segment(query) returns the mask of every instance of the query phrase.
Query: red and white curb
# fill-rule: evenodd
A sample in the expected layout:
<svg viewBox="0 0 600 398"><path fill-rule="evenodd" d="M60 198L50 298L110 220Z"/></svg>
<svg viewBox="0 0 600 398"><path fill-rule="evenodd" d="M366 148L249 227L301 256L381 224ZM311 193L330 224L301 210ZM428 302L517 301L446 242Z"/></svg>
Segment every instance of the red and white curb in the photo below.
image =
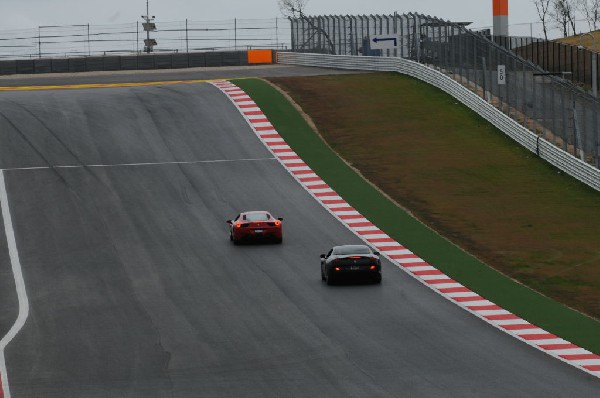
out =
<svg viewBox="0 0 600 398"><path fill-rule="evenodd" d="M220 89L234 104L263 143L298 182L331 213L352 231L370 245L375 247L394 264L439 294L495 327L536 348L558 359L597 377L600 377L600 356L573 344L536 326L500 307L452 279L416 255L389 236L368 220L352 207L318 176L287 144L254 101L240 88L228 81L217 81L210 83Z"/></svg>

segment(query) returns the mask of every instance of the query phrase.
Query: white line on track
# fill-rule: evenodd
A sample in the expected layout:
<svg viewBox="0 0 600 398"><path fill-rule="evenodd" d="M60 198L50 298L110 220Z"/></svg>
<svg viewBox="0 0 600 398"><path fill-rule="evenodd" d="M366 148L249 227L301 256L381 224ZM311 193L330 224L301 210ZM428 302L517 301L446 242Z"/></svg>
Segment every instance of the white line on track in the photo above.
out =
<svg viewBox="0 0 600 398"><path fill-rule="evenodd" d="M123 167L155 166L160 165L179 165L192 164L215 163L247 162L255 161L275 160L277 159L273 157L269 157L265 158L230 159L205 160L191 161L179 161L157 162L130 163L110 164L100 164L78 165L64 165L42 166L12 168L0 169L1 171L31 170L61 169L62 168L66 169L73 168L100 168Z"/></svg>
<svg viewBox="0 0 600 398"><path fill-rule="evenodd" d="M15 281L19 307L18 316L15 323L4 337L0 341L0 371L2 382L2 390L4 394L4 398L10 398L10 392L4 354L5 348L14 338L23 327L27 319L29 312L29 304L24 281L11 217L4 177L4 171L0 171L0 198L2 214L7 241L10 260Z"/></svg>

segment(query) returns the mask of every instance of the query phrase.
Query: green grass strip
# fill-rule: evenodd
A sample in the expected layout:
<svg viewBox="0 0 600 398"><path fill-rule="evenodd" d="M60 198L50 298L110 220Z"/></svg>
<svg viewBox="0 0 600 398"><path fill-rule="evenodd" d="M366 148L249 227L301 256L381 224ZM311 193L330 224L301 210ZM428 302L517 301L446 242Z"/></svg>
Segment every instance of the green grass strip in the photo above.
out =
<svg viewBox="0 0 600 398"><path fill-rule="evenodd" d="M383 195L347 165L327 146L283 95L264 81L257 79L245 79L232 81L248 93L267 116L280 134L301 158L328 184L363 215L393 238L438 269L482 296L509 311L546 330L595 353L600 353L600 323L528 288L501 274L462 250L414 218Z"/></svg>

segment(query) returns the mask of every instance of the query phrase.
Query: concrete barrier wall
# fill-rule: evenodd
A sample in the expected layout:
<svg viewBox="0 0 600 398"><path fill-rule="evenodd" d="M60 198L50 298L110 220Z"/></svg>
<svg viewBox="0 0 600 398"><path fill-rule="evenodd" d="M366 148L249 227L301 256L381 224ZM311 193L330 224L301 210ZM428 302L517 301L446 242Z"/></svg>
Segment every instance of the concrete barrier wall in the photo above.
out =
<svg viewBox="0 0 600 398"><path fill-rule="evenodd" d="M275 50L261 50L261 57L257 62L256 50L248 51L185 53L139 55L109 56L95 56L80 58L33 59L0 61L0 75L51 73L65 73L99 71L138 70L161 69L171 69L201 67L241 66L272 63L276 59ZM264 52L269 52L271 56L266 56ZM251 58L249 63L249 52Z"/></svg>

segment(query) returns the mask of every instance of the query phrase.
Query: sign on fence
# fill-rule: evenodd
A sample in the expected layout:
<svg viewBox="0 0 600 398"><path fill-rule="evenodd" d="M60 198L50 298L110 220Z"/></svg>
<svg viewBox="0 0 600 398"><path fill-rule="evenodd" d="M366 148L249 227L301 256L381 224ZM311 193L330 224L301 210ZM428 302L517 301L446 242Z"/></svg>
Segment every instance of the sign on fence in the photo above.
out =
<svg viewBox="0 0 600 398"><path fill-rule="evenodd" d="M506 69L505 65L498 65L498 85L506 85Z"/></svg>
<svg viewBox="0 0 600 398"><path fill-rule="evenodd" d="M386 35L375 35L371 37L371 41L370 45L371 49L377 50L378 49L394 49L398 48L399 42L399 36L392 34L388 34Z"/></svg>

